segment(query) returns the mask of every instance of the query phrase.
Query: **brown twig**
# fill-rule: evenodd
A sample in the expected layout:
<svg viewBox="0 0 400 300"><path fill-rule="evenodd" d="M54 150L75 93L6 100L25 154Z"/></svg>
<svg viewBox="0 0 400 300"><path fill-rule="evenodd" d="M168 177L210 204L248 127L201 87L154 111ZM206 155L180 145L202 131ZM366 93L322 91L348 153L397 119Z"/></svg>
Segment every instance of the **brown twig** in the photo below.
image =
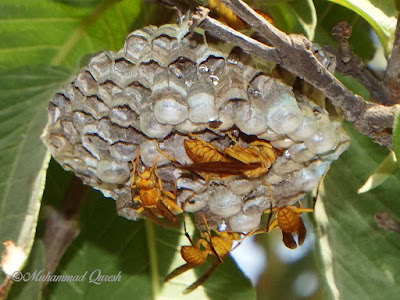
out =
<svg viewBox="0 0 400 300"><path fill-rule="evenodd" d="M371 92L371 101L384 105L392 105L397 103L392 101L389 92L389 91L384 84L367 69L365 67L361 59L355 55L347 39L351 36L352 27L345 21L341 21L332 28L332 34L338 42L339 50L337 50L329 46L325 47L325 49L337 57L336 71L337 71L343 74L352 76L365 86Z"/></svg>
<svg viewBox="0 0 400 300"><path fill-rule="evenodd" d="M281 59L279 58L277 50L273 47L268 46L243 34L220 22L214 19L207 16L209 11L209 10L205 8L200 8L192 17L195 24L193 25L199 26L201 23L201 27L212 35L216 36L222 40L228 41L233 44L240 46L244 50L252 53L257 52L259 56L269 61L274 62L278 64L281 63Z"/></svg>
<svg viewBox="0 0 400 300"><path fill-rule="evenodd" d="M396 103L400 103L400 17L398 17L393 47L391 55L388 61L388 64L385 76L385 83L389 90L392 102Z"/></svg>
<svg viewBox="0 0 400 300"><path fill-rule="evenodd" d="M388 106L367 102L361 97L352 93L322 64L312 50L310 41L302 35L288 35L275 27L258 14L254 10L241 0L221 0L233 11L256 31L270 42L273 47L267 46L247 36L242 34L210 17L206 8L198 7L198 11L194 14L193 19L197 26L202 28L210 34L222 40L239 46L250 53L278 64L282 67L308 82L326 95L336 107L341 108L346 119L354 124L360 132L370 137L376 142L392 149L392 129L394 120L400 105ZM172 4L182 2L181 0L177 2L173 0L151 0L155 2ZM370 86L374 79L368 75L364 75ZM381 97L377 97L378 102Z"/></svg>
<svg viewBox="0 0 400 300"><path fill-rule="evenodd" d="M389 107L373 103L368 103L361 97L352 93L324 67L311 50L311 42L303 36L297 35L287 35L266 21L246 4L240 0L223 0L234 12L274 46L277 52L280 61L280 65L284 68L305 80L326 94L331 100L334 105L341 108L346 119L354 124L360 132L371 137L375 141L390 148L392 147L392 129L394 118L398 110L399 106L395 106ZM241 47L248 47L249 41L241 36L235 31L231 29L227 31L225 26L217 21L203 14L202 17L203 21L198 25L210 34ZM266 56L265 50L256 46L255 49L246 49L253 54L262 57ZM268 51L272 51L269 47Z"/></svg>
<svg viewBox="0 0 400 300"><path fill-rule="evenodd" d="M51 210L47 217L45 230L43 240L46 251L46 275L48 271L52 274L55 270L62 256L72 241L76 238L79 233L79 228L77 220L79 209L86 196L89 187L83 185L82 181L78 178L74 177L66 194L61 205L61 210Z"/></svg>

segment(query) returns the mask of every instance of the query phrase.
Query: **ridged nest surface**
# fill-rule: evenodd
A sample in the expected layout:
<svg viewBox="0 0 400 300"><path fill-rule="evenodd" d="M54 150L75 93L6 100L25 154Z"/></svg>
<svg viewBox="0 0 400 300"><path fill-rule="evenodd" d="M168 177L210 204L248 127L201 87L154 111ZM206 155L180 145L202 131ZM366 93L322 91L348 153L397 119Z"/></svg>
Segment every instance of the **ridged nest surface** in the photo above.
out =
<svg viewBox="0 0 400 300"><path fill-rule="evenodd" d="M157 157L158 173L166 190L174 191L174 179L178 179L178 202L185 203L184 210L191 212L203 212L212 226L224 225L229 231L248 232L258 227L264 210L270 207L272 200L273 206L291 205L317 186L328 167L348 146L350 140L339 122L331 119L326 110L316 105L305 96L297 93L275 75L273 64L255 59L238 48L225 43L212 43L201 34L190 32L185 22L180 25L150 26L129 34L122 49L118 52L104 51L92 57L87 67L83 68L75 78L56 93L48 108L49 120L42 137L54 158L66 169L72 171L87 184L116 200L118 213L126 218L135 220L140 217L131 207L132 199L130 183L132 162L139 148L142 164L150 168ZM270 142L277 149L277 157L270 170L259 178L231 177L206 182L198 177L183 171L156 150L154 140L168 154L182 164L192 163L182 144L190 133L196 133L203 140L224 149L233 143L226 132L234 133L242 147L247 147L251 140L262 139Z"/></svg>

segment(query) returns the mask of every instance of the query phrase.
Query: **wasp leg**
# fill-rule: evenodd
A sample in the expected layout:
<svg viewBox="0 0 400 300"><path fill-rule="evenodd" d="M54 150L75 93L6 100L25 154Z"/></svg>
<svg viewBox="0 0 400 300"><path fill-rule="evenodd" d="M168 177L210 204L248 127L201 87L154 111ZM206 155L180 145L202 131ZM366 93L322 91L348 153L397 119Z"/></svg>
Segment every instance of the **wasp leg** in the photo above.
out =
<svg viewBox="0 0 400 300"><path fill-rule="evenodd" d="M271 208L270 208L263 211L263 213L269 213L275 211L277 211L279 209L275 207Z"/></svg>
<svg viewBox="0 0 400 300"><path fill-rule="evenodd" d="M183 214L183 224L185 235L188 239L191 245L194 246L195 246L195 245L188 232L187 231L185 218L185 214Z"/></svg>
<svg viewBox="0 0 400 300"><path fill-rule="evenodd" d="M135 209L135 212L138 214L140 214L142 211L143 213L144 207L142 206L137 209ZM139 195L135 197L132 200L132 202L137 202L141 203L140 197ZM134 196L133 194L132 196Z"/></svg>
<svg viewBox="0 0 400 300"><path fill-rule="evenodd" d="M312 212L315 210L312 208L298 208L295 210L293 210L297 213L303 213L308 212Z"/></svg>
<svg viewBox="0 0 400 300"><path fill-rule="evenodd" d="M135 211L138 215L139 214L143 212L145 210L143 209L145 208L141 207L137 209L135 209Z"/></svg>
<svg viewBox="0 0 400 300"><path fill-rule="evenodd" d="M279 226L278 221L278 219L275 219L272 223L268 225L265 231L268 232L269 232L276 227Z"/></svg>
<svg viewBox="0 0 400 300"><path fill-rule="evenodd" d="M222 259L215 249L212 242L212 238L209 226L204 214L202 214L202 219L207 231L208 237L209 242L211 250L221 263L224 261Z"/></svg>
<svg viewBox="0 0 400 300"><path fill-rule="evenodd" d="M299 199L298 204L299 202L299 207L295 210L293 210L297 213L309 212L313 212L314 210L314 208L303 208L302 205L301 201Z"/></svg>
<svg viewBox="0 0 400 300"><path fill-rule="evenodd" d="M167 198L165 198L161 201L163 201L166 206L167 206L169 210L173 210L178 212L181 213L184 211L177 205L175 201L171 200L174 198L171 199Z"/></svg>
<svg viewBox="0 0 400 300"><path fill-rule="evenodd" d="M179 267L178 267L175 269L169 274L164 278L164 282L167 282L172 279L189 270L195 267L187 263L183 265Z"/></svg>
<svg viewBox="0 0 400 300"><path fill-rule="evenodd" d="M221 263L220 261L216 261L200 278L187 288L183 291L183 294L187 294L191 292L204 283L212 274Z"/></svg>

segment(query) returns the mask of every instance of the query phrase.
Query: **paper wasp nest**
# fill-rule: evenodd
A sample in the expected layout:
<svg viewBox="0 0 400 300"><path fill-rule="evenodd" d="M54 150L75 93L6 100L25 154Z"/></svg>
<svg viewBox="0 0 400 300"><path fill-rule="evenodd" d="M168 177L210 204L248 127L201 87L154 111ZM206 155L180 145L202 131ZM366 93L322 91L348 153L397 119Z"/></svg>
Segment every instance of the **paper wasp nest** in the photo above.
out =
<svg viewBox="0 0 400 300"><path fill-rule="evenodd" d="M224 224L232 231L246 232L257 227L264 209L269 208L272 194L274 206L282 206L294 203L315 187L328 167L349 145L348 137L339 123L331 120L326 111L312 103L304 96L294 94L292 88L271 75L274 66L267 63L261 64L247 54L226 44L214 45L209 42L205 44L203 35L188 32L184 24L180 26L147 27L132 33L127 37L124 47L117 53L106 51L92 57L88 66L81 70L75 79L57 93L49 105L49 120L42 137L53 156L65 169L75 172L84 182L116 200L119 214L131 219L139 218L132 208L130 181L132 167L131 160L136 157L136 151L140 147L141 161L149 167L159 155L153 143L156 139L162 149L183 164L191 163L183 146L183 140L189 138L188 133L199 133L199 137L222 148L232 143L224 132L236 127L240 132L239 140L244 148L247 144L245 136L267 140L276 148L281 148L280 154L268 173L256 179L236 178L211 181L205 186L200 179L181 172L163 156L158 160L159 172L165 190L174 191L174 178L182 176L178 181L178 201L183 202L191 196L184 208L189 212L203 211L213 226ZM265 184L267 180L271 190Z"/></svg>

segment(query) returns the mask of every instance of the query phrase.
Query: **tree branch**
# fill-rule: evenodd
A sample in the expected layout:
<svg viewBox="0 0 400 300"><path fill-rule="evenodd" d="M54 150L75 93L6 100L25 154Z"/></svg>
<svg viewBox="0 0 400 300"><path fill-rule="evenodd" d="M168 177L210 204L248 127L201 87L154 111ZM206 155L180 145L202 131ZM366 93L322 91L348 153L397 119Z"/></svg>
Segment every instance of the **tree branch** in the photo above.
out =
<svg viewBox="0 0 400 300"><path fill-rule="evenodd" d="M367 69L365 67L361 59L355 55L347 39L351 36L352 27L345 21L340 21L332 30L332 35L336 38L339 47L339 51L330 46L323 47L328 51L337 57L336 71L337 71L343 74L352 76L365 86L371 92L371 101L384 105L392 105L397 103L392 101L390 96L389 91L385 85Z"/></svg>
<svg viewBox="0 0 400 300"><path fill-rule="evenodd" d="M56 269L61 258L72 241L76 238L79 233L78 217L79 209L86 197L89 187L84 185L80 179L74 176L67 192L63 200L59 209L50 209L47 216L45 229L43 239L46 251L46 273L50 271L51 275Z"/></svg>
<svg viewBox="0 0 400 300"><path fill-rule="evenodd" d="M266 21L246 4L240 0L223 0L234 12L275 47L282 67L293 73L311 84L327 95L335 106L340 107L343 111L345 118L356 126L360 132L371 137L378 143L386 146L392 148L392 129L394 118L398 110L399 105L388 107L381 105L367 102L359 96L355 95L351 92L327 70L314 54L311 49L311 42L303 36L297 35L287 35ZM227 30L225 26L221 24L217 21L207 16L203 15L197 19L197 22L201 21L199 27L204 28L208 33L228 42L236 44L241 47L244 44L249 45L248 40L244 43L244 39L237 32L232 29ZM257 47L257 49L247 49L250 53L263 57L271 54L266 54L264 49ZM210 28L210 24L215 25ZM269 47L268 51L273 51Z"/></svg>
<svg viewBox="0 0 400 300"><path fill-rule="evenodd" d="M257 53L256 55L262 58L275 63L280 64L282 60L279 58L277 50L273 47L268 46L241 33L235 30L208 16L209 10L205 8L197 9L197 13L192 16L193 21L195 26L199 26L212 35L217 37L222 40L228 41L233 44L241 47L242 49L251 53Z"/></svg>
<svg viewBox="0 0 400 300"><path fill-rule="evenodd" d="M394 103L400 103L400 15L398 18L395 34L395 37L392 52L390 57L388 61L388 64L385 76L385 83L389 90L391 98Z"/></svg>

